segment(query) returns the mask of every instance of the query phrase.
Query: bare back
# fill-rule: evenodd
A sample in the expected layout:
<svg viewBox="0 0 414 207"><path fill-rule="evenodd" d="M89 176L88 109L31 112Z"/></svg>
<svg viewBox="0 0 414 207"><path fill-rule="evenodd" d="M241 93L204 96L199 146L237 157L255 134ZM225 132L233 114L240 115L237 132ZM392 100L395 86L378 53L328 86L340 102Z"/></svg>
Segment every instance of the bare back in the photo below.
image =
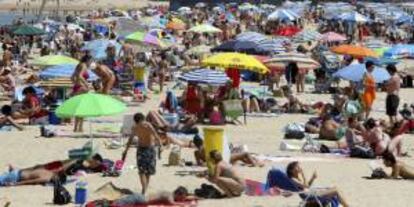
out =
<svg viewBox="0 0 414 207"><path fill-rule="evenodd" d="M138 138L138 143L140 147L149 147L154 146L156 137L157 135L155 130L151 124L145 121L144 122L137 124L133 127L133 131L134 133Z"/></svg>

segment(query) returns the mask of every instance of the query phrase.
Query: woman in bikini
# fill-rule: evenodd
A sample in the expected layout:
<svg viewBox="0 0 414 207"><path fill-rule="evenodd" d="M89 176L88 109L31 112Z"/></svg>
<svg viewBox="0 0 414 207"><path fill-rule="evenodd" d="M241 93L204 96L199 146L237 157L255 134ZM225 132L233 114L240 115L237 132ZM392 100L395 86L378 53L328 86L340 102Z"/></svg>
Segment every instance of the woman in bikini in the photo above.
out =
<svg viewBox="0 0 414 207"><path fill-rule="evenodd" d="M224 193L228 197L237 197L241 196L245 189L245 185L244 181L235 170L228 163L224 162L221 153L216 150L212 150L209 154L215 165L214 168L214 173L207 178L208 180L218 186Z"/></svg>
<svg viewBox="0 0 414 207"><path fill-rule="evenodd" d="M96 63L96 67L94 70L95 74L101 79L102 83L102 89L99 91L104 94L109 94L113 87L115 83L116 79L115 75L111 69L107 66L103 64L99 63Z"/></svg>
<svg viewBox="0 0 414 207"><path fill-rule="evenodd" d="M71 77L71 80L73 84L72 92L72 96L75 96L80 94L87 93L89 90L89 86L87 80L89 77L88 71L87 70L91 62L92 57L90 55L87 55L83 56L80 62L76 67L74 72ZM81 118L75 118L74 131L75 132L83 132L83 119Z"/></svg>

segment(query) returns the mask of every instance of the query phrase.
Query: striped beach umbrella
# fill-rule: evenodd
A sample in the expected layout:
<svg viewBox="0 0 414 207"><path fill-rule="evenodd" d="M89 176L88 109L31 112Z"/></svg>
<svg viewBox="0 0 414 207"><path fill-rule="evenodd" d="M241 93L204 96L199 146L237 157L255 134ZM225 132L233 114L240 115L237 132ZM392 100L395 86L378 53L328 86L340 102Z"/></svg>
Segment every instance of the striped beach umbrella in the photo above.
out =
<svg viewBox="0 0 414 207"><path fill-rule="evenodd" d="M321 66L320 65L316 60L314 60L310 57L304 54L298 53L282 53L274 56L270 59L265 62L265 63L268 67L277 68L285 68L289 63L294 62L297 64L300 69L315 69Z"/></svg>
<svg viewBox="0 0 414 207"><path fill-rule="evenodd" d="M294 36L293 41L297 42L301 42L316 41L320 39L321 39L322 35L318 32L314 30L303 30Z"/></svg>
<svg viewBox="0 0 414 207"><path fill-rule="evenodd" d="M292 11L287 9L279 9L273 12L268 16L268 20L270 21L279 20L287 20L291 21L295 20L299 18L299 15Z"/></svg>
<svg viewBox="0 0 414 207"><path fill-rule="evenodd" d="M326 42L342 42L347 40L348 39L344 36L334 32L326 32L328 33L324 33L321 37L321 41Z"/></svg>
<svg viewBox="0 0 414 207"><path fill-rule="evenodd" d="M209 69L197 69L189 72L185 73L180 76L179 75L179 80L185 81L188 82L201 83L211 85L222 85L226 84L229 80L229 79L226 74L222 71L218 71Z"/></svg>

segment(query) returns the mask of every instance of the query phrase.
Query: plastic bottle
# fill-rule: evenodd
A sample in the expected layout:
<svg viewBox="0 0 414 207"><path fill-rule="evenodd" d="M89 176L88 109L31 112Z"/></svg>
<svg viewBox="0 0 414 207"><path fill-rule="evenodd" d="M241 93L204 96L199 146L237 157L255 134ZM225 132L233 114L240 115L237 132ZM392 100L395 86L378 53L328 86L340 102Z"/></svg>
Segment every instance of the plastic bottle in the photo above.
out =
<svg viewBox="0 0 414 207"><path fill-rule="evenodd" d="M87 199L87 189L88 183L85 181L79 181L76 183L75 196L75 205L78 206L82 206L86 203Z"/></svg>

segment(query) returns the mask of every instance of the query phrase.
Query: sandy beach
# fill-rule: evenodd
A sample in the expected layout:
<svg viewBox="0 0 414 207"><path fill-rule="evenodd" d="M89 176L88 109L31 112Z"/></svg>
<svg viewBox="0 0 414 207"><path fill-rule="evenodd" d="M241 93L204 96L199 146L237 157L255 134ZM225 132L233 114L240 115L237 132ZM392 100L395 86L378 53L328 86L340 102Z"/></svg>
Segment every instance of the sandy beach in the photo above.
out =
<svg viewBox="0 0 414 207"><path fill-rule="evenodd" d="M228 125L224 127L229 140L236 144L246 144L251 152L261 153L276 156L290 156L302 162L306 175L310 176L313 171L317 169L319 177L314 185L323 187L335 186L344 193L352 206L365 207L375 206L380 207L389 207L393 206L404 207L412 207L412 196L413 182L401 180L369 180L362 177L370 175L371 171L368 165L371 160L340 158L333 156L325 156L318 154L307 154L283 152L279 150L279 145L283 138L282 128L288 123L295 122L305 122L309 115L300 115L284 114L279 117L267 118L248 118L247 126L240 126ZM40 130L36 127L31 127L25 132L0 132L1 147L0 154L0 171L5 171L8 163L18 167L27 167L38 163L67 158L67 150L83 145L88 139L78 138L37 138ZM193 176L176 176L175 171L193 170L189 167L166 167L169 152L165 151L162 158L157 167L158 172L151 182L149 192L155 192L159 190L170 190L181 185L193 190L207 181ZM10 200L13 207L38 206L49 206L52 201L53 191L52 187L36 186L21 186L23 187L0 188L0 198L4 197ZM300 201L299 196L295 195L287 198L282 196L268 197L250 197L245 195L239 198L231 199L200 201L199 206L203 207L218 206L252 206L275 207L296 206ZM136 191L140 190L136 169L128 169L120 178L104 178L97 174L87 176L90 194L89 199L99 198L92 191L109 181L121 187L128 188ZM288 162L267 162L264 168L253 168L241 166L236 167L244 177L264 182L268 170L273 166L285 166ZM105 149L104 144L105 139L95 138L96 142L99 146L99 152L105 157L113 159L121 157L122 149L114 150ZM127 113L145 112L151 109L159 103L161 97L153 95L151 100L137 107L130 107ZM385 93L381 93L375 105L376 111L373 117L383 117L384 113L380 109L384 108ZM331 95L304 94L299 96L303 101L329 100ZM404 146L412 156L414 152L414 135L404 135ZM405 102L414 102L411 90L403 90L401 96ZM126 166L135 166L135 149L132 149L128 157ZM192 150L184 149L182 157L193 162ZM119 125L122 121L122 116L107 118L100 118L99 120L113 121ZM73 183L66 185L71 194L76 190ZM402 160L410 165L414 165L413 158L403 158ZM99 128L102 124L93 123L93 128ZM316 157L320 160L309 160L309 157ZM376 161L381 164L381 159Z"/></svg>

